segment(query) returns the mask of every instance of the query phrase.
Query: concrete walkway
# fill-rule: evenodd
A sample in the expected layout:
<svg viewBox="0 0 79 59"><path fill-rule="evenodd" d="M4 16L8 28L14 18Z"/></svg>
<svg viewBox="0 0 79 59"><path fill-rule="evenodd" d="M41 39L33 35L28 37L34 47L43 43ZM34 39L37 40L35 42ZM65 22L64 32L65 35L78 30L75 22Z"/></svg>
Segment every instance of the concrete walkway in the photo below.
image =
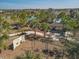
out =
<svg viewBox="0 0 79 59"><path fill-rule="evenodd" d="M49 33L51 32L47 32L46 35L46 37L50 37L48 35L52 34L51 35L52 36L50 36L52 40L59 41L59 39L55 36L60 34L55 33L53 34ZM37 35L43 37L44 37L44 32L43 32L39 31L41 32L36 32L36 36ZM35 34L35 32L33 31L26 31L26 33L25 31L26 35L28 35ZM22 33L23 32L17 32L19 33L9 34L10 38L11 36L15 36Z"/></svg>
<svg viewBox="0 0 79 59"><path fill-rule="evenodd" d="M17 32L19 33L7 34L11 37L12 36L15 36L22 33L23 32ZM25 32L27 35L34 34L35 34L35 32L33 31L27 31ZM40 32L36 32L36 36L37 35L42 36L44 36L44 33ZM47 32L46 34L51 34ZM46 36L47 38L47 35Z"/></svg>

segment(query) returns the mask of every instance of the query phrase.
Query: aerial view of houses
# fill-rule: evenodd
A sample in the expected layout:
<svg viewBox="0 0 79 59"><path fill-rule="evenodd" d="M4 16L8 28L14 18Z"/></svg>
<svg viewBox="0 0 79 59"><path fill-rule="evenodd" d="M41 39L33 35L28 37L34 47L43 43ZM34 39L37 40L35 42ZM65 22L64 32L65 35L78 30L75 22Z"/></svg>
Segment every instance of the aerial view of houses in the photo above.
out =
<svg viewBox="0 0 79 59"><path fill-rule="evenodd" d="M78 5L79 1L77 0L45 0L14 0L0 0L0 59L79 59L79 3Z"/></svg>

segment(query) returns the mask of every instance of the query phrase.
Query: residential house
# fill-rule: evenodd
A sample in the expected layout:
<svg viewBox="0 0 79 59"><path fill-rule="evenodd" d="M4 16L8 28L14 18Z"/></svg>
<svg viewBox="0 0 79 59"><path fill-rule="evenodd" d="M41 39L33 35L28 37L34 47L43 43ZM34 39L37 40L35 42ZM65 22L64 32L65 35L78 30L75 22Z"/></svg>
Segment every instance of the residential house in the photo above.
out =
<svg viewBox="0 0 79 59"><path fill-rule="evenodd" d="M55 18L53 21L53 23L61 23L62 19L60 18Z"/></svg>

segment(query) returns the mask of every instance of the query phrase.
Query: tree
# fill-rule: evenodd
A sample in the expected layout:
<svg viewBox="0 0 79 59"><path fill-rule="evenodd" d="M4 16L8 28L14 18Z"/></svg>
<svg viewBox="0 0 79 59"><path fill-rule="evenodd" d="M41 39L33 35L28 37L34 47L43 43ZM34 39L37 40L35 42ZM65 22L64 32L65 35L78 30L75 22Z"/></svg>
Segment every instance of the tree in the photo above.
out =
<svg viewBox="0 0 79 59"><path fill-rule="evenodd" d="M46 32L50 31L49 30L49 25L48 24L44 22L44 23L41 24L41 27L44 32L44 37L46 42L45 47L45 49L48 49L48 41L47 43L48 39L46 39ZM48 54L46 58L47 59L48 59Z"/></svg>
<svg viewBox="0 0 79 59"><path fill-rule="evenodd" d="M48 32L50 28L48 23L43 22L41 25L41 28L44 32L44 38L45 38L47 30Z"/></svg>
<svg viewBox="0 0 79 59"><path fill-rule="evenodd" d="M26 15L24 12L21 13L17 16L19 17L18 22L19 23L22 25L26 25L27 22Z"/></svg>
<svg viewBox="0 0 79 59"><path fill-rule="evenodd" d="M6 42L8 39L8 35L6 34L2 34L4 35L0 36L0 51L7 48Z"/></svg>
<svg viewBox="0 0 79 59"><path fill-rule="evenodd" d="M17 23L18 22L18 18L17 15L13 14L12 16L11 14L11 20L13 23Z"/></svg>
<svg viewBox="0 0 79 59"><path fill-rule="evenodd" d="M38 17L40 20L40 22L46 22L48 15L48 13L43 10L42 9L39 13Z"/></svg>
<svg viewBox="0 0 79 59"><path fill-rule="evenodd" d="M8 32L9 28L10 30L10 25L8 21L4 19L1 18L1 15L0 18L0 33L7 32Z"/></svg>
<svg viewBox="0 0 79 59"><path fill-rule="evenodd" d="M36 31L40 26L39 20L37 19L33 19L30 23L31 28L33 29L35 33L34 38L34 47L32 48L35 48L35 43L36 35Z"/></svg>
<svg viewBox="0 0 79 59"><path fill-rule="evenodd" d="M6 32L10 29L10 24L6 21L5 20L2 24L2 29L5 33Z"/></svg>
<svg viewBox="0 0 79 59"><path fill-rule="evenodd" d="M76 43L77 41L72 42L74 41L68 41L64 47L65 48L65 52L66 50L69 55L69 59L78 59L79 53L79 43Z"/></svg>
<svg viewBox="0 0 79 59"><path fill-rule="evenodd" d="M58 18L62 18L66 16L66 13L64 12L62 12L57 15Z"/></svg>
<svg viewBox="0 0 79 59"><path fill-rule="evenodd" d="M76 28L77 30L78 26L79 26L77 21L73 19L68 16L66 16L66 15L62 17L62 22L64 25L66 29L70 30L74 30Z"/></svg>
<svg viewBox="0 0 79 59"><path fill-rule="evenodd" d="M8 39L8 35L6 34L8 33L10 28L10 24L5 20L2 20L0 17L1 22L0 20L0 51L7 48L6 44L4 43L6 43L6 39Z"/></svg>
<svg viewBox="0 0 79 59"><path fill-rule="evenodd" d="M0 32L2 32L2 27L1 29L3 20L0 15Z"/></svg>

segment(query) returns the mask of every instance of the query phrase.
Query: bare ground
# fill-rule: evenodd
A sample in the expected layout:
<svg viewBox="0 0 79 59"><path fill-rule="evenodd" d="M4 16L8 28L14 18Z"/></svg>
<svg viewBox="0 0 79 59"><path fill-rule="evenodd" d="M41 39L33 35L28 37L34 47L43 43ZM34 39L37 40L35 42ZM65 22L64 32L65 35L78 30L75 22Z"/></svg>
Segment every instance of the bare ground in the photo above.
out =
<svg viewBox="0 0 79 59"><path fill-rule="evenodd" d="M15 59L16 56L19 56L24 54L26 52L24 51L30 50L34 50L32 49L36 50L34 49L39 49L39 51L40 51L45 48L45 43L39 41L35 41L35 45L34 47L34 42L29 40L27 40L19 46L14 50L8 50L2 51L2 53L0 55L1 58L6 59ZM55 43L54 41L52 45L50 44L48 44L49 47L48 48L52 50L52 49L56 47L56 48L61 49L60 46L63 46L58 42ZM48 58L51 59L53 58Z"/></svg>

